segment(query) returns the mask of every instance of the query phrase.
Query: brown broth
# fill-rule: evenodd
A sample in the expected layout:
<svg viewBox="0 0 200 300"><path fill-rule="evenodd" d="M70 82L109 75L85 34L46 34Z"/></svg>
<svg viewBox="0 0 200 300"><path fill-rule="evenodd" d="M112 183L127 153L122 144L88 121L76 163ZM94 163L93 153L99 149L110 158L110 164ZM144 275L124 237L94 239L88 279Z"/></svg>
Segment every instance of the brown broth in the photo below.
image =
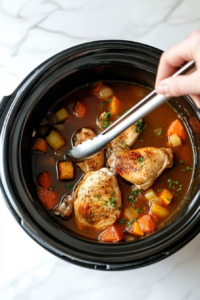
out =
<svg viewBox="0 0 200 300"><path fill-rule="evenodd" d="M48 147L47 153L44 154L33 152L32 157L32 170L35 183L37 175L43 171L47 171L51 173L52 181L51 185L57 187L59 195L60 203L64 195L71 194L77 184L81 179L84 173L74 164L75 172L74 180L63 182L58 180L56 162L63 160L65 155L71 147L71 138L76 131L84 127L91 127L97 134L99 131L96 120L108 105L102 106L102 100L97 97L92 95L91 90L91 86L87 86L76 91L68 95L56 104L52 111L58 111L61 107L66 107L71 116L65 122L54 126L64 138L66 142L66 146L55 152ZM181 147L173 148L174 156L174 164L172 168L164 171L162 175L157 178L151 187L158 196L159 194L158 190L164 188L169 189L173 194L173 200L167 208L170 212L170 217L178 209L188 190L190 183L192 174L192 170L187 170L186 172L180 171L188 166L193 168L193 155L191 142L187 133L187 139L183 142ZM132 148L134 149L153 146L154 147L167 147L168 138L166 133L170 123L178 117L177 112L167 103L161 106L144 118L144 124L148 124L147 125ZM107 82L106 84L113 89L115 95L121 102L121 109L119 115L120 116L151 91L147 88L135 84L116 82ZM68 219L64 220L57 216L56 217L51 210L50 215L64 226L73 231L87 238L98 239L100 231L92 229L79 229L75 221L74 214ZM124 180L122 177L118 176L117 179L122 195L123 208L132 207L128 197L132 184ZM87 116L82 119L77 117L72 111L77 101L84 102L88 108ZM142 193L133 197L136 199L135 208L143 209L144 213L138 214L141 216L149 210L148 202ZM168 179L179 182L177 185L173 184L175 188L169 187ZM163 131L162 135L157 135L152 131L161 127ZM157 220L156 224L157 228L164 220ZM123 230L125 230L125 225L116 223ZM177 192L179 185L182 185L182 190ZM126 233L124 238L128 240L130 236ZM74 187L67 189L68 184L72 184ZM116 117L111 117L111 121L115 121ZM185 164L180 164L179 160L183 160Z"/></svg>

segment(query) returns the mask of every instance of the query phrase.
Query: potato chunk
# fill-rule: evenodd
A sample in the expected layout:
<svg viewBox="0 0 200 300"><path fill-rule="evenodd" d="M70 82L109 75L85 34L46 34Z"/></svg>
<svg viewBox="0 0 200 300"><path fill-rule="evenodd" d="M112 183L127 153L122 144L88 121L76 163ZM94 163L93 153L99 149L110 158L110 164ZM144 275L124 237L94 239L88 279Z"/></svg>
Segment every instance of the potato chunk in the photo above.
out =
<svg viewBox="0 0 200 300"><path fill-rule="evenodd" d="M47 135L46 140L50 147L55 151L59 149L65 145L65 142L63 138L60 133L54 130L52 130L48 136Z"/></svg>
<svg viewBox="0 0 200 300"><path fill-rule="evenodd" d="M58 162L58 170L59 180L65 180L72 179L74 175L74 170L73 165L71 161L60 161L62 162Z"/></svg>
<svg viewBox="0 0 200 300"><path fill-rule="evenodd" d="M161 218L164 218L168 216L169 215L169 211L165 208L154 203L152 206L151 212L152 214L157 216Z"/></svg>

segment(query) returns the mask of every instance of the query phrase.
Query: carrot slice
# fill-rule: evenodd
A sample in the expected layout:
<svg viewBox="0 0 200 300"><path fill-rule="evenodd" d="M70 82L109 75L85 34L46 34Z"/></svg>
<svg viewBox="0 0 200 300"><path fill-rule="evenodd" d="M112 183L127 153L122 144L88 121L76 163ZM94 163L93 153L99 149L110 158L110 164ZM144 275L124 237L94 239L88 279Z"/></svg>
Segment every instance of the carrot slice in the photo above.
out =
<svg viewBox="0 0 200 300"><path fill-rule="evenodd" d="M45 207L46 209L50 210L54 208L58 203L58 194L57 192L53 190L49 191L42 188L38 188L37 192L38 194L38 196L41 201Z"/></svg>
<svg viewBox="0 0 200 300"><path fill-rule="evenodd" d="M149 214L142 216L138 221L139 224L141 228L144 233L148 233L154 230L155 230L155 224L151 215Z"/></svg>
<svg viewBox="0 0 200 300"><path fill-rule="evenodd" d="M74 113L75 113L77 117L81 118L85 117L85 116L87 112L87 108L85 104L81 102L78 101L75 106L74 109Z"/></svg>
<svg viewBox="0 0 200 300"><path fill-rule="evenodd" d="M115 224L114 226L112 226L105 230L99 237L101 241L108 242L115 242L120 241L124 239L124 235L123 234Z"/></svg>
<svg viewBox="0 0 200 300"><path fill-rule="evenodd" d="M172 122L168 129L167 134L168 135L170 136L174 134L178 135L181 139L185 140L187 137L185 130L183 126L179 120L177 118L176 120Z"/></svg>
<svg viewBox="0 0 200 300"><path fill-rule="evenodd" d="M49 190L51 183L51 174L48 172L44 172L40 174L37 177L36 181L38 186L43 188L47 190Z"/></svg>
<svg viewBox="0 0 200 300"><path fill-rule="evenodd" d="M47 144L45 140L41 138L37 138L37 139L32 149L33 150L42 151L40 152L46 153L47 151Z"/></svg>

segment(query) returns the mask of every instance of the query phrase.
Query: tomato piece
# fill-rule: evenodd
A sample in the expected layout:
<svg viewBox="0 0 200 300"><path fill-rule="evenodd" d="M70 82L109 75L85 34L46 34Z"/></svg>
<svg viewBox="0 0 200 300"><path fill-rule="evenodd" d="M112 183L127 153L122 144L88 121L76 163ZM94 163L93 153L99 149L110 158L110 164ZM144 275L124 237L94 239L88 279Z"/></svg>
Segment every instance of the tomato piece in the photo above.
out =
<svg viewBox="0 0 200 300"><path fill-rule="evenodd" d="M54 208L58 203L58 194L57 192L53 190L49 191L42 188L38 188L37 192L38 194L38 196L41 201L47 210L50 210Z"/></svg>
<svg viewBox="0 0 200 300"><path fill-rule="evenodd" d="M87 108L85 104L81 102L78 101L75 106L74 109L74 113L75 113L77 117L81 118L85 117L85 116L87 112Z"/></svg>
<svg viewBox="0 0 200 300"><path fill-rule="evenodd" d="M116 242L120 241L124 239L124 235L123 234L115 224L114 226L112 226L105 230L99 237L101 241L108 242Z"/></svg>
<svg viewBox="0 0 200 300"><path fill-rule="evenodd" d="M42 173L38 175L36 181L38 186L43 188L47 190L49 190L51 183L51 174L48 172L42 172Z"/></svg>
<svg viewBox="0 0 200 300"><path fill-rule="evenodd" d="M140 227L144 233L148 233L154 230L155 230L155 224L151 215L149 214L142 216L138 221L138 222L140 226Z"/></svg>

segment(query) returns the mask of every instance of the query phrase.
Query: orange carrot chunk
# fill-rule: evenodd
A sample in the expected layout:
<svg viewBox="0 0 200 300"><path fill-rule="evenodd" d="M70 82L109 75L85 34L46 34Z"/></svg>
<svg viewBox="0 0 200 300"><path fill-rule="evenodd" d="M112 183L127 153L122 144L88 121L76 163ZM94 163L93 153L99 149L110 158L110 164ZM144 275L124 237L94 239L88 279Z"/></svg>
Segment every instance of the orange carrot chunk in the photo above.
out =
<svg viewBox="0 0 200 300"><path fill-rule="evenodd" d="M40 152L46 153L47 151L47 144L45 140L41 138L37 138L37 139L32 149L33 150L42 151Z"/></svg>
<svg viewBox="0 0 200 300"><path fill-rule="evenodd" d="M37 176L37 180L36 181L38 186L43 188L47 190L49 190L51 183L51 174L48 172L44 172L42 173Z"/></svg>
<svg viewBox="0 0 200 300"><path fill-rule="evenodd" d="M176 120L172 122L168 129L167 134L169 136L173 135L174 134L178 135L181 139L185 140L187 137L185 130L183 126L179 120L177 118Z"/></svg>
<svg viewBox="0 0 200 300"><path fill-rule="evenodd" d="M108 242L116 242L120 241L124 239L124 235L123 234L115 224L114 226L112 226L105 230L99 237L101 241Z"/></svg>
<svg viewBox="0 0 200 300"><path fill-rule="evenodd" d="M141 228L138 222L136 222L138 221L134 222L131 226L126 229L126 231L127 231L131 234L138 236L143 236L144 234L144 233Z"/></svg>
<svg viewBox="0 0 200 300"><path fill-rule="evenodd" d="M121 102L114 96L113 97L112 95L111 100L109 104L110 109L111 109L112 114L117 115L120 111L121 106Z"/></svg>
<svg viewBox="0 0 200 300"><path fill-rule="evenodd" d="M85 104L81 102L78 101L75 106L74 109L74 113L75 113L77 117L81 118L85 117L85 116L87 112L87 108Z"/></svg>
<svg viewBox="0 0 200 300"><path fill-rule="evenodd" d="M49 191L42 188L38 188L37 192L38 194L38 196L41 201L46 209L49 210L54 209L54 208L58 203L58 194L57 192L53 190Z"/></svg>
<svg viewBox="0 0 200 300"><path fill-rule="evenodd" d="M144 233L148 233L154 230L155 230L155 224L151 215L149 214L142 216L138 221L139 224L141 228Z"/></svg>

